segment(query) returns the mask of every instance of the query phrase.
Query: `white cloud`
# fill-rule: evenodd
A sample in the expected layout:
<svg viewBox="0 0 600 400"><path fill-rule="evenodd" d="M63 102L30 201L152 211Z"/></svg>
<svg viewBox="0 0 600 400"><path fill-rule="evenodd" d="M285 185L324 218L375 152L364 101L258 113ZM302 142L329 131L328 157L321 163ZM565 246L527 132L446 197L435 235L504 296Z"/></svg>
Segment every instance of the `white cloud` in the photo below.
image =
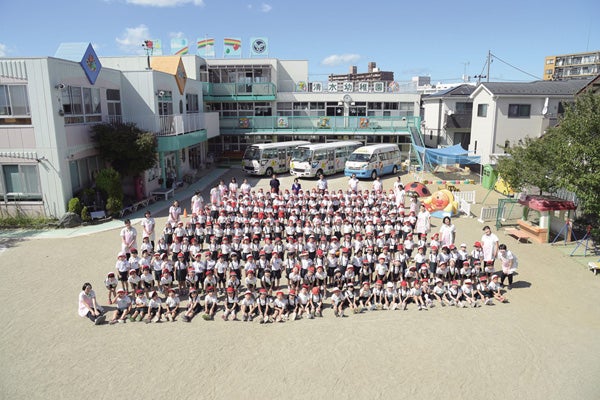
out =
<svg viewBox="0 0 600 400"><path fill-rule="evenodd" d="M1 43L0 44L0 57L5 57L7 54L7 46L5 44Z"/></svg>
<svg viewBox="0 0 600 400"><path fill-rule="evenodd" d="M204 0L126 0L126 2L130 4L142 6L157 7L174 7L191 4L197 6L205 6Z"/></svg>
<svg viewBox="0 0 600 400"><path fill-rule="evenodd" d="M129 53L140 54L144 54L144 51L142 47L144 40L152 39L152 37L147 26L143 24L133 28L126 28L124 33L119 37L115 39L120 49L124 52Z"/></svg>
<svg viewBox="0 0 600 400"><path fill-rule="evenodd" d="M329 66L337 66L343 64L349 63L353 63L359 60L361 56L357 54L334 54L329 56L322 60L321 64Z"/></svg>
<svg viewBox="0 0 600 400"><path fill-rule="evenodd" d="M169 33L169 37L174 38L181 38L185 37L185 35L184 33L180 31L181 32L171 32Z"/></svg>
<svg viewBox="0 0 600 400"><path fill-rule="evenodd" d="M272 10L272 6L266 3L262 3L260 8L261 10L261 12L266 13L270 12Z"/></svg>

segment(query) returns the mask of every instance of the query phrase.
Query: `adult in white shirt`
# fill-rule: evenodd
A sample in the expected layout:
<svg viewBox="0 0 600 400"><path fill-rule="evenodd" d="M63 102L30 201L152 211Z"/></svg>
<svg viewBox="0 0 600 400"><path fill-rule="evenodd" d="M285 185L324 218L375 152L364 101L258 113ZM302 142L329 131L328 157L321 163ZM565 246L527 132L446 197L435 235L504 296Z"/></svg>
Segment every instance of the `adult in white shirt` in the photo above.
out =
<svg viewBox="0 0 600 400"><path fill-rule="evenodd" d="M381 181L379 176L377 176L375 180L373 182L373 191L376 193L381 193L383 190L383 185Z"/></svg>
<svg viewBox="0 0 600 400"><path fill-rule="evenodd" d="M426 209L424 205L421 205L419 213L417 215L417 219L415 227L415 232L419 234L428 234L431 229L431 224L430 220L431 216L429 212Z"/></svg>
<svg viewBox="0 0 600 400"><path fill-rule="evenodd" d="M517 259L511 251L507 250L507 246L505 244L501 244L497 247L499 248L498 257L501 262L502 266L502 271L500 279L502 285L504 285L505 279L508 278L508 288L510 290L513 283L513 274L516 270L518 264Z"/></svg>
<svg viewBox="0 0 600 400"><path fill-rule="evenodd" d="M102 315L103 309L97 302L95 293L92 289L92 285L87 282L83 284L82 290L79 295L79 301L78 312L81 317L86 317L97 325L103 323L105 319L105 315Z"/></svg>
<svg viewBox="0 0 600 400"><path fill-rule="evenodd" d="M442 219L442 225L439 232L440 236L440 244L443 248L443 246L449 246L454 243L456 234L456 229L454 224L452 224L450 217L447 216Z"/></svg>
<svg viewBox="0 0 600 400"><path fill-rule="evenodd" d="M322 173L319 177L319 179L317 182L317 189L322 195L328 188L328 183L323 174Z"/></svg>
<svg viewBox="0 0 600 400"><path fill-rule="evenodd" d="M348 188L351 192L355 193L358 191L358 187L359 181L356 176L356 174L352 174L349 180L348 181Z"/></svg>
<svg viewBox="0 0 600 400"><path fill-rule="evenodd" d="M180 221L180 217L182 213L181 207L179 205L179 201L175 200L172 205L169 209L168 221L171 225L173 227L177 226L178 222Z"/></svg>
<svg viewBox="0 0 600 400"><path fill-rule="evenodd" d="M498 254L499 246L499 239L495 234L491 232L491 228L486 225L483 229L484 233L481 239L483 255L483 261L487 263L489 261L494 262Z"/></svg>
<svg viewBox="0 0 600 400"><path fill-rule="evenodd" d="M142 219L141 224L143 231L142 238L149 238L151 244L153 249L155 245L155 226L156 224L154 219L151 215L151 213L148 209L145 213L144 219Z"/></svg>
<svg viewBox="0 0 600 400"><path fill-rule="evenodd" d="M121 243L121 251L125 253L128 259L132 249L137 249L137 233L136 229L131 226L131 222L128 218L124 221L125 227L120 231Z"/></svg>

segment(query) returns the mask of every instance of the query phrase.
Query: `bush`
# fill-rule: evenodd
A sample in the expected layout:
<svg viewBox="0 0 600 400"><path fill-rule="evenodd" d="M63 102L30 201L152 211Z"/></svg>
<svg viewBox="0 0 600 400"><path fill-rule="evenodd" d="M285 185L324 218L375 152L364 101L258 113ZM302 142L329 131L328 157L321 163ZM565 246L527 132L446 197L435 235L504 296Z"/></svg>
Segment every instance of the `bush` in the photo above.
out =
<svg viewBox="0 0 600 400"><path fill-rule="evenodd" d="M109 215L114 216L116 215L122 210L123 206L122 200L118 198L113 197L109 197L107 200L106 209Z"/></svg>
<svg viewBox="0 0 600 400"><path fill-rule="evenodd" d="M111 197L116 198L122 201L123 196L121 179L120 175L117 171L112 168L106 168L99 171L96 177L96 182L97 188L104 192L109 198Z"/></svg>
<svg viewBox="0 0 600 400"><path fill-rule="evenodd" d="M79 198L75 197L69 200L68 205L68 212L77 213L75 214L80 214L82 210L82 206Z"/></svg>
<svg viewBox="0 0 600 400"><path fill-rule="evenodd" d="M91 221L91 217L88 209L87 206L84 206L81 211L81 217L82 221L87 222Z"/></svg>

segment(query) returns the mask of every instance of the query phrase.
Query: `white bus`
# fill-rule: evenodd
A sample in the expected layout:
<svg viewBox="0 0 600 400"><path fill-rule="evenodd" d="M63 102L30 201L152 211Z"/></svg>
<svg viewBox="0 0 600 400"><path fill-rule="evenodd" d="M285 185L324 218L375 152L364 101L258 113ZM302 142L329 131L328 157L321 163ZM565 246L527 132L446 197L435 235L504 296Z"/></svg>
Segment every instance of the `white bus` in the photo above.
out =
<svg viewBox="0 0 600 400"><path fill-rule="evenodd" d="M345 168L344 172L346 176L350 176L354 174L359 178L369 178L374 179L379 176L391 173L395 175L401 167L401 154L398 145L394 144L375 144L358 148L351 154L345 164Z"/></svg>
<svg viewBox="0 0 600 400"><path fill-rule="evenodd" d="M290 174L303 177L314 177L321 174L330 175L344 170L345 163L350 154L357 148L361 146L361 143L357 141L340 141L336 142L312 144L299 146L294 150L290 167Z"/></svg>
<svg viewBox="0 0 600 400"><path fill-rule="evenodd" d="M254 175L265 175L270 176L274 173L283 173L289 171L292 153L295 148L301 145L309 145L310 141L289 141L285 142L257 144L249 146L245 152L242 161L242 168L246 173Z"/></svg>

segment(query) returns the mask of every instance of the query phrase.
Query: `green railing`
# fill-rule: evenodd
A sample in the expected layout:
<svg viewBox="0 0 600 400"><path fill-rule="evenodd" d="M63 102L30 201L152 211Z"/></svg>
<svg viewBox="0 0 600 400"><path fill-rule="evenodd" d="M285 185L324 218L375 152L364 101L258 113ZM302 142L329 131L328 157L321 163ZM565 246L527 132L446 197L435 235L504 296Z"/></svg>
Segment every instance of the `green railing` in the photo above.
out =
<svg viewBox="0 0 600 400"><path fill-rule="evenodd" d="M299 131L326 132L330 131L351 132L399 132L409 134L411 129L419 132L421 121L420 116L391 117L375 116L365 117L346 116L327 117L323 116L317 117L293 116L270 116L264 117L251 116L247 117L220 117L220 130L242 130L248 132L261 132L268 131L279 132L288 130L293 131Z"/></svg>
<svg viewBox="0 0 600 400"><path fill-rule="evenodd" d="M276 95L276 87L272 82L264 83L211 83L203 82L203 95L205 100L216 99L238 99L242 98L257 99L266 99L270 98L274 100Z"/></svg>

